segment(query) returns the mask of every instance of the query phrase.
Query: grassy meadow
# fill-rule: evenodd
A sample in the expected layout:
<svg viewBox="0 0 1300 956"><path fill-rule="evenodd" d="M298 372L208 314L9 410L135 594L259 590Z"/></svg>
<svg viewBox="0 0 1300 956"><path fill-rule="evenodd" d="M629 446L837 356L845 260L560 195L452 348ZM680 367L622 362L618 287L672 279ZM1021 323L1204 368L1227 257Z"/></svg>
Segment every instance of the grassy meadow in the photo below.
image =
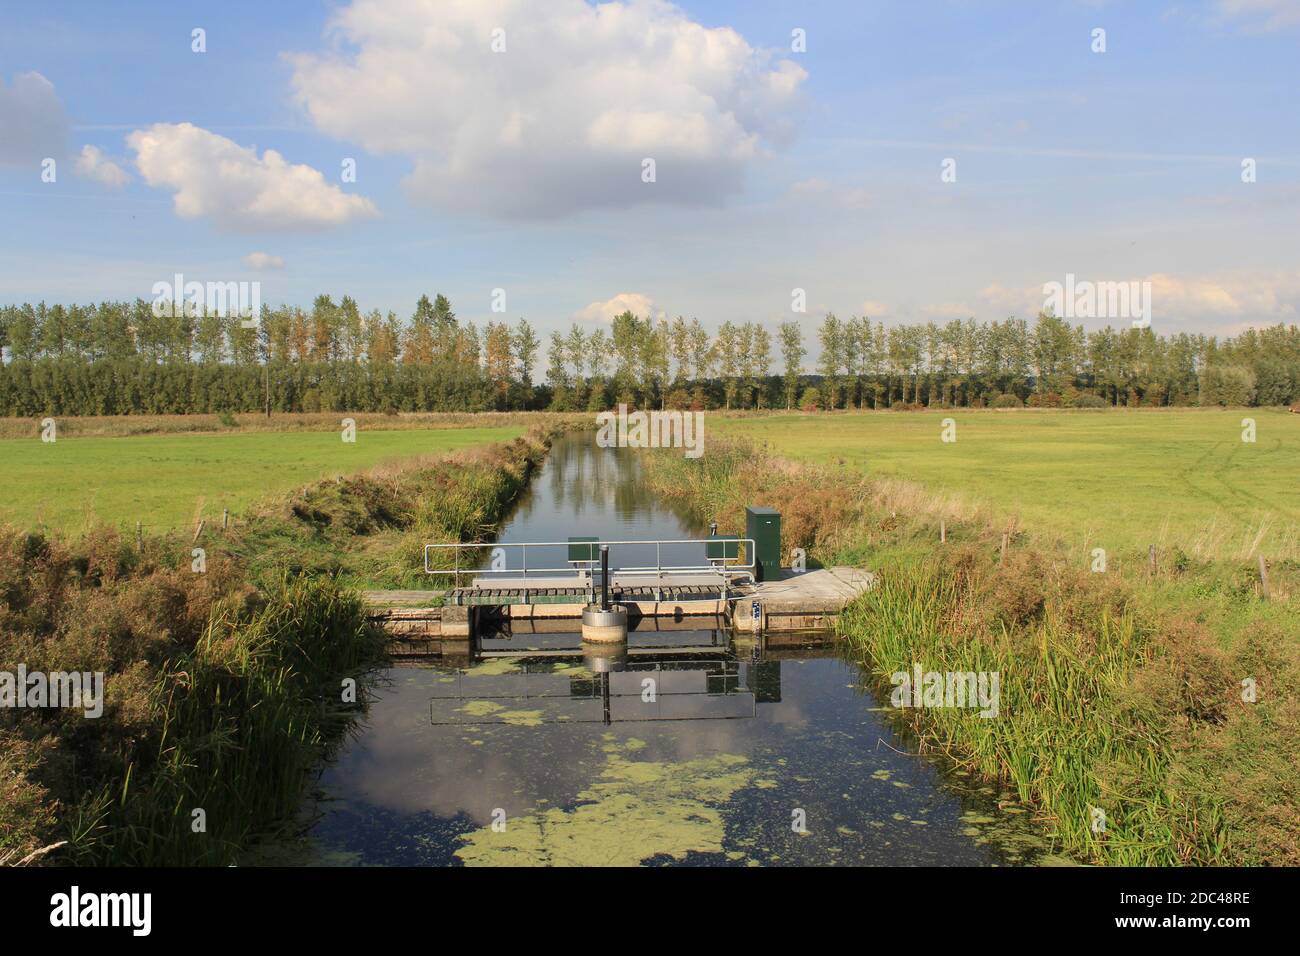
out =
<svg viewBox="0 0 1300 956"><path fill-rule="evenodd" d="M133 528L137 519L151 533L195 525L200 520L219 521L224 508L236 513L259 498L284 492L324 477L354 474L389 461L432 455L510 440L524 433L526 425L499 423L475 427L395 427L378 416L372 423L357 415L356 443L342 442L338 415L315 425L329 430L302 430L294 419L287 419L283 431L236 427L218 431L179 432L160 426L154 434L125 434L106 427L86 435L68 427L53 444L41 441L34 426L29 437L0 438L0 481L7 491L0 501L0 521L23 529L40 528L76 535L99 523Z"/></svg>
<svg viewBox="0 0 1300 956"><path fill-rule="evenodd" d="M1270 559L1300 558L1300 417L1275 409L1213 409L1105 411L1025 410L997 411L959 409L918 413L884 412L801 413L760 416L709 416L708 425L722 435L744 435L767 444L772 455L848 469L861 476L914 482L951 503L954 514L984 509L995 523L1013 523L1033 536L1053 536L1085 556L1094 546L1122 552L1175 546L1200 559L1246 559L1261 551ZM957 424L957 441L941 442L941 422L950 416ZM1256 443L1243 443L1241 421L1248 416L1256 421Z"/></svg>

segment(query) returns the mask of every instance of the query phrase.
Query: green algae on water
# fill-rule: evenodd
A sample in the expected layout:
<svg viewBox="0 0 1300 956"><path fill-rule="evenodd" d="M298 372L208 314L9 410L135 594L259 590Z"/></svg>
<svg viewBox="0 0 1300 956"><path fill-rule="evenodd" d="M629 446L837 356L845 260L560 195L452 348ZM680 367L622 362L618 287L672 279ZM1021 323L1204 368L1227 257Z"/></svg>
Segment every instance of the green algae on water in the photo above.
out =
<svg viewBox="0 0 1300 956"><path fill-rule="evenodd" d="M755 773L744 756L724 754L678 762L628 760L623 749L609 754L597 781L577 795L577 805L569 809L554 807L509 819L503 832L494 832L489 825L464 835L456 856L470 866L633 866L657 856L681 861L690 853L724 853L725 826L720 808L738 791L754 784Z"/></svg>

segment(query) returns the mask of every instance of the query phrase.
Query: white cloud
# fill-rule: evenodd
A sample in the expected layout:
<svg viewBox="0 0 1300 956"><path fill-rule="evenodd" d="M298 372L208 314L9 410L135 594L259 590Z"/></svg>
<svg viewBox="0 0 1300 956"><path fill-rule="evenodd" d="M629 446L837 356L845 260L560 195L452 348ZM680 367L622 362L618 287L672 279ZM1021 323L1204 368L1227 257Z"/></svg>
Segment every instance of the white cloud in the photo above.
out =
<svg viewBox="0 0 1300 956"><path fill-rule="evenodd" d="M368 198L348 194L326 180L320 171L306 165L288 163L281 154L267 148L260 158L255 150L188 123L160 124L128 134L127 143L136 153L136 165L148 185L173 190L175 211L182 218L208 217L220 227L243 232L263 232L326 228L379 215Z"/></svg>
<svg viewBox="0 0 1300 956"><path fill-rule="evenodd" d="M553 218L592 208L624 207L638 202L717 203L740 188L745 168L791 134L790 111L806 72L793 62L754 48L732 28L705 28L664 0L630 0L593 6L581 0L529 4L522 0L355 0L331 20L332 49L320 53L290 55L296 99L320 130L376 153L407 155L414 167L405 183L413 199L437 207L514 218ZM505 30L506 52L493 53L490 46L494 28ZM656 182L642 182L642 159L656 161Z"/></svg>
<svg viewBox="0 0 1300 956"><path fill-rule="evenodd" d="M243 257L242 262L247 269L254 271L267 271L284 269L285 261L282 257L258 251L251 253Z"/></svg>
<svg viewBox="0 0 1300 956"><path fill-rule="evenodd" d="M1209 318L1221 321L1230 320L1246 324L1274 324L1278 322L1295 323L1300 315L1300 272L1247 273L1237 272L1217 275L1184 277L1156 274L1149 276L1154 315L1176 321L1183 317Z"/></svg>
<svg viewBox="0 0 1300 956"><path fill-rule="evenodd" d="M1221 328L1227 323L1230 328L1300 322L1300 271L1241 271L1199 275L1176 275L1161 273L1138 275L1076 273L1076 282L1150 282L1153 327L1162 333ZM971 316L985 320L1013 316L1032 320L1047 301L1042 286L1008 287L995 283L980 290L973 303L952 302L923 307L922 314L935 319ZM1071 323L1093 328L1108 325L1122 328L1128 323L1111 319L1070 319ZM1046 277L1043 282L1066 282L1065 274Z"/></svg>
<svg viewBox="0 0 1300 956"><path fill-rule="evenodd" d="M654 316L654 302L650 297L641 293L627 292L618 294L607 300L594 302L574 313L573 318L580 321L610 324L616 315L629 311L641 318Z"/></svg>
<svg viewBox="0 0 1300 956"><path fill-rule="evenodd" d="M0 164L11 165L35 164L47 157L62 158L66 147L68 123L63 107L51 82L39 73L30 72L16 75L8 87L0 76Z"/></svg>
<svg viewBox="0 0 1300 956"><path fill-rule="evenodd" d="M1221 18L1234 21L1250 32L1272 32L1300 25L1300 0L1215 0L1215 7Z"/></svg>
<svg viewBox="0 0 1300 956"><path fill-rule="evenodd" d="M84 145L76 161L74 169L78 175L98 182L112 188L121 188L130 181L130 175L116 163L105 156L100 149L92 145Z"/></svg>

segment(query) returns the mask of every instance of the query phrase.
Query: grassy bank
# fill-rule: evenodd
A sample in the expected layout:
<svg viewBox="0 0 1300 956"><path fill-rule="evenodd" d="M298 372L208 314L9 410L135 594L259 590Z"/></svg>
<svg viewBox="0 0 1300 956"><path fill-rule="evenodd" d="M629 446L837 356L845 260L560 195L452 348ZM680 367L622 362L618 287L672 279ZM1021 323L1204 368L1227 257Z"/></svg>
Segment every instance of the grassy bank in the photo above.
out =
<svg viewBox="0 0 1300 956"><path fill-rule="evenodd" d="M0 671L98 671L106 674L103 716L88 718L79 710L3 709L0 719L0 863L228 864L245 846L291 819L310 771L364 708L366 674L378 657L382 638L367 626L356 590L358 584L426 584L420 553L424 540L475 540L491 532L545 451L552 433L545 429L508 443L389 465L351 478L315 482L286 497L268 497L228 529L145 536L141 544L111 528L98 528L75 540L0 529ZM195 547L204 550L205 570L194 572ZM358 684L354 696L344 697L348 677Z"/></svg>
<svg viewBox="0 0 1300 956"><path fill-rule="evenodd" d="M890 675L920 664L925 671L997 671L1002 681L1000 714L991 720L958 708L898 709L893 714L916 730L925 746L1013 789L1068 853L1098 864L1300 863L1300 709L1293 689L1300 678L1300 614L1290 598L1300 587L1300 566L1283 560L1272 567L1272 599L1265 602L1245 563L1198 561L1185 553L1161 562L1154 577L1132 567L1094 574L1069 549L1022 532L1011 535L1002 558L1002 525L989 510L971 509L900 480L783 461L748 443L711 440L709 454L693 462L667 453L646 456L651 485L727 528L743 528L743 506L761 502L783 511L783 548L805 547L814 560L865 565L882 573L880 586L843 615L841 629L879 677L887 700ZM1256 703L1242 701L1242 681L1251 677L1257 686ZM1105 812L1105 832L1094 831L1094 807ZM947 545L938 545L940 521L948 531Z"/></svg>
<svg viewBox="0 0 1300 956"><path fill-rule="evenodd" d="M284 572L299 575L330 575L353 587L422 589L443 586L423 571L423 547L428 542L481 541L491 535L542 460L560 425L538 427L511 441L471 448L450 454L421 456L399 460L344 478L322 480L303 487L287 497L272 498L253 505L228 536L214 535L219 547L242 560L257 580Z"/></svg>

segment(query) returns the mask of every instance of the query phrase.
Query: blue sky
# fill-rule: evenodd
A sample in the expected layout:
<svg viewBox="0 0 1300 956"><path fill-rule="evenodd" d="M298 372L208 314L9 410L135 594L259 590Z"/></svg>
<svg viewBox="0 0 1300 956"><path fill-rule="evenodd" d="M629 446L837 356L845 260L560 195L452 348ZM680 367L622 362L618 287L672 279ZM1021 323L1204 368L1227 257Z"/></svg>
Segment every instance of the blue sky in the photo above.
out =
<svg viewBox="0 0 1300 956"><path fill-rule="evenodd" d="M528 318L545 333L576 320L601 321L615 305L721 321L817 321L826 310L899 322L1034 315L1050 280L1152 281L1155 329L1229 334L1245 326L1297 321L1300 303L1300 0L772 3L662 3L632 0L613 18L575 0L351 3L10 2L0 11L0 301L136 298L178 272L198 281L261 280L263 301L307 304L320 291L407 316L420 293L445 292L463 319ZM57 152L57 181L41 182L41 159ZM640 182L641 157L656 157L656 182ZM792 289L807 290L808 313L791 314ZM300 171L264 169L268 148ZM504 29L505 51L488 52L492 24ZM244 258L256 252L281 265L254 271ZM489 311L495 288L506 290L506 316ZM339 181L344 157L357 160L356 182ZM207 53L191 52L193 28L206 30ZM1256 160L1257 182L1242 183L1241 161ZM940 181L944 159L956 159L956 182ZM806 31L807 51L791 51L793 29ZM1106 30L1106 52L1091 50L1096 27ZM98 163L77 162L86 145L99 149Z"/></svg>

